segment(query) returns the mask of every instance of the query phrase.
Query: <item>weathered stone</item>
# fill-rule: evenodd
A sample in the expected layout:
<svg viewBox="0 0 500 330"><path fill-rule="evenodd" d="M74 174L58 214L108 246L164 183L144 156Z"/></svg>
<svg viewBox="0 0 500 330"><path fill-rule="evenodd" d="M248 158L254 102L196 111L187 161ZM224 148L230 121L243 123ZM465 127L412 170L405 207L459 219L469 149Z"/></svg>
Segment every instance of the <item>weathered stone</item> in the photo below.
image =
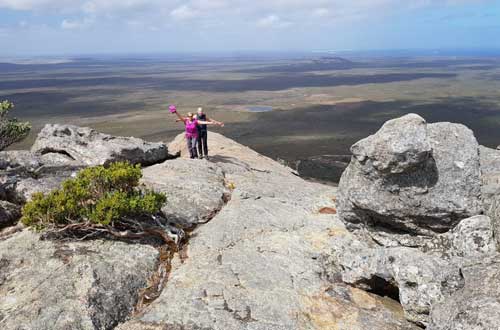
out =
<svg viewBox="0 0 500 330"><path fill-rule="evenodd" d="M181 159L179 158L149 167L143 169L143 176L142 181L148 188L158 191L166 193L168 199L162 211L166 218L171 222L176 223L184 227L191 227L197 224L204 223L211 219L222 207L229 192L225 185L223 171L213 163L209 163L204 160Z"/></svg>
<svg viewBox="0 0 500 330"><path fill-rule="evenodd" d="M372 137L360 141L353 149L354 155L339 184L339 215L351 229L363 229L369 232L374 239L385 245L423 245L422 238L434 236L452 229L461 219L482 213L478 144L472 132L463 125L447 123L428 124L425 134L425 124L416 120L414 116L406 116L389 122L391 130L384 127ZM405 138L410 141L396 143L397 149L390 141ZM413 136L404 134L407 131L418 136L417 141L413 141ZM401 159L401 165L397 164L397 159ZM432 150L430 155L428 144Z"/></svg>
<svg viewBox="0 0 500 330"><path fill-rule="evenodd" d="M158 258L157 250L149 246L137 244L132 245L121 242L100 240L81 242L55 242L47 240L40 240L38 235L26 230L0 242L0 318L1 328L7 330L28 330L32 329L45 330L80 329L84 330L111 329L130 315L137 301L140 289L146 287L148 280L156 270Z"/></svg>
<svg viewBox="0 0 500 330"><path fill-rule="evenodd" d="M6 200L12 202L16 201L15 200L15 195L16 177L0 173L0 200Z"/></svg>
<svg viewBox="0 0 500 330"><path fill-rule="evenodd" d="M462 220L452 231L446 234L449 238L450 243L450 247L447 252L454 256L469 258L473 260L478 257L482 257L495 254L497 249L494 234L493 225L490 217L484 215L480 215Z"/></svg>
<svg viewBox="0 0 500 330"><path fill-rule="evenodd" d="M66 155L58 153L53 153L41 154L23 150L14 150L10 151L0 151L0 170L7 170L8 172L21 173L44 173L55 172L71 168L78 168L83 166L83 164L78 162Z"/></svg>
<svg viewBox="0 0 500 330"><path fill-rule="evenodd" d="M357 232L350 232L336 214L337 188L304 181L291 170L216 133L209 132L210 161L178 159L145 168L142 181L147 187L166 192L168 200L163 210L169 221L184 227L194 227L188 244L173 258L171 271L161 295L137 315L130 315L140 290L158 267L158 251L148 246L109 241L63 242L39 240L37 235L25 230L0 241L0 325L6 329L31 329L208 330L288 330L292 329L415 330L429 322L429 312L444 307L443 316L432 316L429 327L447 323L471 325L482 316L490 326L496 318L495 311L485 310L494 316L483 316L480 303L498 308L496 287L489 293L472 287L472 281L480 283L481 272L489 283L495 283L495 262L482 262L480 271L473 270L478 260L492 259L496 252L493 232L496 222L483 215L473 216L481 212L478 148L472 133L458 124L426 124L419 116L411 115L385 124L381 134L359 142L346 176L356 189L342 191L343 212L358 217L345 222ZM17 161L19 168L37 168L14 185L14 191L27 191L43 181L71 176L67 162L83 163L82 158L72 161L69 154L50 152L37 156L38 166L31 166L28 152L24 162ZM180 151L185 145L182 133L173 143ZM459 306L462 292L471 305ZM7 182L0 186L11 192L12 184ZM57 164L44 173L46 163ZM465 316L466 321L452 322ZM52 185L47 181L42 190Z"/></svg>
<svg viewBox="0 0 500 330"><path fill-rule="evenodd" d="M481 190L482 198L485 210L487 210L491 207L492 201L494 197L500 194L500 150L497 150L481 146L480 147L480 153L481 175Z"/></svg>
<svg viewBox="0 0 500 330"><path fill-rule="evenodd" d="M0 152L0 170L3 170L0 176L0 191L0 197L15 203L20 204L29 201L34 192L48 192L59 187L61 182L73 175L78 170L84 167L83 163L79 163L67 156L62 154L52 153L42 155L28 151L15 150L13 151L4 151Z"/></svg>
<svg viewBox="0 0 500 330"><path fill-rule="evenodd" d="M29 151L23 150L15 150L13 151L0 151L0 170L12 169L14 168L21 167L25 168L29 170L34 170L43 165L39 156Z"/></svg>
<svg viewBox="0 0 500 330"><path fill-rule="evenodd" d="M490 203L491 203L489 209L487 213L491 219L492 220L492 224L495 240L496 238L497 249L500 250L500 195L496 195L491 198Z"/></svg>
<svg viewBox="0 0 500 330"><path fill-rule="evenodd" d="M0 229L13 225L17 222L21 215L20 208L19 206L6 201L0 200Z"/></svg>
<svg viewBox="0 0 500 330"><path fill-rule="evenodd" d="M166 145L162 143L153 143L132 137L117 137L99 133L92 129L88 128L69 125L47 124L41 131L31 149L34 152L43 154L52 153L60 153L68 156L78 162L89 166L106 164L116 161L128 161L132 163L139 163L145 165L149 165L161 162L168 158L168 154Z"/></svg>
<svg viewBox="0 0 500 330"><path fill-rule="evenodd" d="M169 280L160 297L144 310L142 314L120 325L119 330L173 329L248 330L329 329L413 330L418 328L406 321L400 305L393 301L338 283L332 283L323 277L320 256L330 251L329 242L334 235L350 235L335 214L322 214L317 211L324 207L335 208L335 188L303 181L287 168L215 133L209 133L210 161L187 160L206 167L210 173L212 167L223 169L226 184L232 191L231 199L211 221L196 228L182 256L174 259Z"/></svg>
<svg viewBox="0 0 500 330"><path fill-rule="evenodd" d="M432 155L432 147L428 136L427 125L424 119L415 114L409 114L400 118L387 121L376 134L370 136L358 142L351 147L351 152L360 165L363 172L369 175L374 171L385 173L397 174L407 172L427 162Z"/></svg>
<svg viewBox="0 0 500 330"><path fill-rule="evenodd" d="M51 176L42 177L37 179L30 177L22 178L18 178L17 181L15 190L17 198L17 200L23 203L29 201L34 194L39 192L44 193L48 193L53 190L60 188L62 182L69 178L72 175L68 172L67 175Z"/></svg>
<svg viewBox="0 0 500 330"><path fill-rule="evenodd" d="M432 305L441 301L463 285L463 280L461 276L459 266L443 258L438 254L432 255L423 253L417 249L403 247L389 248L371 248L362 242L352 241L345 244L337 243L332 253L333 258L330 277L336 272L340 272L342 281L362 289L399 300L403 307L407 319L421 325L427 325L429 311Z"/></svg>
<svg viewBox="0 0 500 330"><path fill-rule="evenodd" d="M442 302L433 306L430 316L430 322L427 330L488 330L499 329L500 325L500 260L499 256L485 260L478 260L478 262L470 266L461 269L466 283L463 288L457 291Z"/></svg>

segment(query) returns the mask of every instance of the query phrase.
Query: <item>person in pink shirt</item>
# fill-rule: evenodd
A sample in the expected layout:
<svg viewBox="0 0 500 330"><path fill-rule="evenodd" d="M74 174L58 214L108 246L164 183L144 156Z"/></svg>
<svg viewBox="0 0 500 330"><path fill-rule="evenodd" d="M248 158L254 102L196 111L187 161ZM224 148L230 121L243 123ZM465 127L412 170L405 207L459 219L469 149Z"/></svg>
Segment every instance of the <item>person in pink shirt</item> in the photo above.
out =
<svg viewBox="0 0 500 330"><path fill-rule="evenodd" d="M187 145L190 155L190 159L198 158L197 150L198 130L198 125L223 125L222 123L210 121L204 121L196 119L193 113L189 112L186 117L181 116L176 110L176 108L171 106L170 109L171 112L176 114L179 120L183 122L185 126Z"/></svg>

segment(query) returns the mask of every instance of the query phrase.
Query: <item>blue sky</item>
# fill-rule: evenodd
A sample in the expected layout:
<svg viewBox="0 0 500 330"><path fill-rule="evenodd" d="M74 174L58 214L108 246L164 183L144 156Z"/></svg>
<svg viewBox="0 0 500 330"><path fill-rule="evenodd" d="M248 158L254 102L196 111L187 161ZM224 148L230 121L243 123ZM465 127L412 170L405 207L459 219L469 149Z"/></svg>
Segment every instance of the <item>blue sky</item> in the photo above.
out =
<svg viewBox="0 0 500 330"><path fill-rule="evenodd" d="M478 48L500 48L500 0L271 0L91 0L0 0L0 56L21 55L108 53L140 53L153 52L218 51L291 50L298 51L321 50L419 49Z"/></svg>

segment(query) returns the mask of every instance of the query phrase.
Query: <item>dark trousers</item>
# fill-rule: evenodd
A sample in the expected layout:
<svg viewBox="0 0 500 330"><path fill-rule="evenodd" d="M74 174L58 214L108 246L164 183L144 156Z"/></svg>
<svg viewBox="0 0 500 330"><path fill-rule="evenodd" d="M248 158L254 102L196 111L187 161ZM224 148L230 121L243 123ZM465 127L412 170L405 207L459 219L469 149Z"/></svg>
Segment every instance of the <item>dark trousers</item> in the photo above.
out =
<svg viewBox="0 0 500 330"><path fill-rule="evenodd" d="M193 137L186 137L187 143L187 147L189 151L190 155L190 158L197 158L197 139L199 139L195 136Z"/></svg>
<svg viewBox="0 0 500 330"><path fill-rule="evenodd" d="M198 131L198 142L197 140L198 148L198 154L201 156L208 156L207 136L207 132L208 133L205 129L205 131Z"/></svg>

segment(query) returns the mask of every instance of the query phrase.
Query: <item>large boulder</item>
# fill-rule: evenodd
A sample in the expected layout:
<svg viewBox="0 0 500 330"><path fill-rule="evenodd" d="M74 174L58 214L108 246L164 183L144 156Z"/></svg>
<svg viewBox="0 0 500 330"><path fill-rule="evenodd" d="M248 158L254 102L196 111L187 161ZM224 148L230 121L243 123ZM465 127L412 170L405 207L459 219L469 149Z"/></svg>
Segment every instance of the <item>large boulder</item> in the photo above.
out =
<svg viewBox="0 0 500 330"><path fill-rule="evenodd" d="M119 323L125 320L134 311L140 290L148 286L148 280L156 273L159 254L157 250L151 246L136 244L132 245L121 242L98 240L83 242L56 242L40 239L39 235L26 230L0 242L0 318L1 328L5 330L27 330L31 329L50 330L77 329L81 330L112 329Z"/></svg>
<svg viewBox="0 0 500 330"><path fill-rule="evenodd" d="M351 229L361 229L370 233L373 238L383 245L422 245L422 237L431 237L450 230L462 219L479 214L483 211L481 195L480 167L478 145L472 131L462 125L449 123L426 124L423 118L411 114L388 122L375 134L354 144L351 149L353 156L350 164L342 176L339 185L339 215Z"/></svg>
<svg viewBox="0 0 500 330"><path fill-rule="evenodd" d="M463 288L457 291L440 303L433 306L430 316L430 323L426 330L488 330L499 329L500 325L500 259L497 255L496 257L480 260L467 267L462 267L461 271L464 277L465 284Z"/></svg>
<svg viewBox="0 0 500 330"><path fill-rule="evenodd" d="M397 119L387 121L377 133L359 141L351 147L351 152L360 165L361 169L368 175L374 172L379 173L398 174L411 172L427 162L432 155L432 149L427 128L427 124L424 119L414 114L410 114Z"/></svg>
<svg viewBox="0 0 500 330"><path fill-rule="evenodd" d="M68 156L78 162L89 166L106 164L116 161L128 161L132 163L139 163L145 165L149 165L161 162L168 158L168 154L166 145L162 143L157 143L147 142L141 139L132 137L117 137L97 132L91 128L68 125L47 124L40 132L31 149L31 151L43 154L52 153L59 153Z"/></svg>

